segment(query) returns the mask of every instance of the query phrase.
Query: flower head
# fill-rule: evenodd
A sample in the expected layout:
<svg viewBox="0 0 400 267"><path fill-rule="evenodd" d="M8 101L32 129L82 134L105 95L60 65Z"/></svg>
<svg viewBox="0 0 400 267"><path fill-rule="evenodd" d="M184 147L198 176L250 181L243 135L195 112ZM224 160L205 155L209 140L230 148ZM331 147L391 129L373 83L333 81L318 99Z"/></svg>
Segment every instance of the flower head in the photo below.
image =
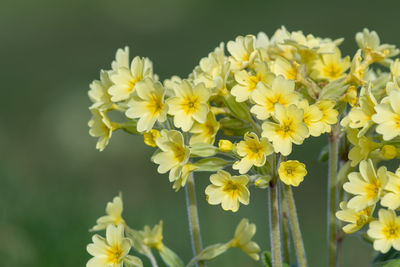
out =
<svg viewBox="0 0 400 267"><path fill-rule="evenodd" d="M186 132L189 131L195 121L202 123L206 123L207 116L209 109L208 100L210 96L210 90L201 83L193 87L187 80L183 80L181 84L175 84L174 88L175 96L168 99L167 101L169 108L168 113L174 116L174 125L179 128Z"/></svg>
<svg viewBox="0 0 400 267"><path fill-rule="evenodd" d="M198 143L206 143L213 144L215 140L215 138L220 126L219 122L216 119L214 114L210 111L207 116L206 121L203 123L195 122L190 130L190 133L192 133L189 143L191 145Z"/></svg>
<svg viewBox="0 0 400 267"><path fill-rule="evenodd" d="M309 130L309 134L316 137L321 135L324 131L325 127L324 128L324 124L321 120L323 116L322 112L319 108L317 104L315 104L309 105L308 101L305 99L301 101L300 101L297 106L302 109L304 113L303 120L304 122L307 126Z"/></svg>
<svg viewBox="0 0 400 267"><path fill-rule="evenodd" d="M161 152L157 153L152 159L154 163L159 164L158 171L160 173L165 173L170 171L169 176L170 182L177 180L180 176L182 171L182 168L188 161L190 153L189 149L184 143L183 137L181 133L175 130L161 130L161 136L156 141L157 146L160 148Z"/></svg>
<svg viewBox="0 0 400 267"><path fill-rule="evenodd" d="M232 247L239 247L244 252L252 258L257 261L259 260L259 253L261 250L257 243L251 240L255 234L256 232L256 225L254 224L250 224L248 220L249 219L242 219L236 229L234 237L228 244Z"/></svg>
<svg viewBox="0 0 400 267"><path fill-rule="evenodd" d="M248 66L253 62L257 55L257 51L255 49L255 43L256 39L254 35L248 35L244 37L239 35L234 41L229 41L227 44L227 49L231 55L229 58L231 65L232 70L240 70Z"/></svg>
<svg viewBox="0 0 400 267"><path fill-rule="evenodd" d="M347 74L345 72L350 66L350 61L349 57L341 58L341 53L339 48L335 47L333 54L323 54L320 59L316 60L313 65L314 75L317 79L330 80L330 81L338 79L343 77Z"/></svg>
<svg viewBox="0 0 400 267"><path fill-rule="evenodd" d="M361 161L359 167L360 172L353 172L348 175L349 181L343 185L344 190L352 194L357 195L350 199L347 205L350 208L356 211L360 211L364 209L369 206L376 204L379 200L382 194L384 188L387 182L387 174L386 167L383 166L379 168L377 172L376 172L371 159L367 161Z"/></svg>
<svg viewBox="0 0 400 267"><path fill-rule="evenodd" d="M387 175L389 179L387 184L386 184L384 188L386 192L382 198L381 201L381 205L385 207L387 207L394 210L400 207L400 168L396 170L396 174L388 171Z"/></svg>
<svg viewBox="0 0 400 267"><path fill-rule="evenodd" d="M375 105L376 114L372 115L372 119L378 125L375 131L383 135L383 138L385 141L393 139L395 137L400 135L400 91L396 90L390 90L388 97L382 100L381 104Z"/></svg>
<svg viewBox="0 0 400 267"><path fill-rule="evenodd" d="M135 266L139 267L144 266L139 258L129 255L128 254L131 247L131 243L130 239L124 237L124 227L121 223L117 226L110 224L106 230L106 239L96 234L92 237L93 242L87 246L87 250L93 257L88 262L86 266L89 267L112 267Z"/></svg>
<svg viewBox="0 0 400 267"><path fill-rule="evenodd" d="M162 231L163 229L163 222L161 221L151 229L147 224L144 228L144 230L139 232L142 238L145 245L151 248L154 248L158 250L162 250L164 246L163 241L162 243L163 237Z"/></svg>
<svg viewBox="0 0 400 267"><path fill-rule="evenodd" d="M257 89L253 92L252 99L255 103L255 104L250 111L257 116L258 119L263 120L267 119L274 113L275 109L275 104L279 103L280 104L285 107L287 107L292 104L296 104L299 100L299 94L295 90L295 83L291 80L287 80L281 75L275 78L270 86L264 83L257 83Z"/></svg>
<svg viewBox="0 0 400 267"><path fill-rule="evenodd" d="M391 210L380 209L378 213L379 220L371 222L368 229L367 233L370 237L374 239L374 243L373 245L375 250L385 253L389 251L392 246L397 250L400 250L400 217L396 216L395 211Z"/></svg>
<svg viewBox="0 0 400 267"><path fill-rule="evenodd" d="M220 204L224 210L230 210L236 212L239 208L239 202L247 206L249 202L249 196L250 194L247 186L249 182L249 178L247 175L235 176L231 176L228 172L221 170L216 173L210 176L210 180L212 184L208 185L205 191L207 198L208 203L212 205L216 205Z"/></svg>
<svg viewBox="0 0 400 267"><path fill-rule="evenodd" d="M281 181L288 185L297 186L303 181L307 173L307 171L304 164L296 160L289 160L280 163L278 171L279 177Z"/></svg>
<svg viewBox="0 0 400 267"><path fill-rule="evenodd" d="M109 88L108 92L111 96L111 100L114 102L125 100L130 98L131 94L134 90L137 83L147 77L153 78L153 69L151 61L147 58L135 57L132 61L130 68L126 67L120 67L115 71L113 71L110 77L111 81L115 84Z"/></svg>
<svg viewBox="0 0 400 267"><path fill-rule="evenodd" d="M369 206L362 210L357 212L353 209L347 207L347 203L348 202L344 201L340 203L340 206L341 210L336 212L336 217L340 220L349 223L342 228L345 233L350 234L355 232L359 230L366 224L367 224L373 220L372 216L373 210L374 212L375 205Z"/></svg>
<svg viewBox="0 0 400 267"><path fill-rule="evenodd" d="M90 89L88 93L90 99L93 103L93 107L97 107L99 108L104 107L108 107L111 103L111 98L109 94L108 93L108 89L112 86L112 82L110 80L109 76L109 72L102 70L100 73L100 80L94 80L90 85Z"/></svg>
<svg viewBox="0 0 400 267"><path fill-rule="evenodd" d="M248 172L253 165L259 167L264 166L266 159L266 157L274 152L272 145L269 143L268 139L264 137L259 140L258 136L254 133L246 133L244 137L244 141L239 142L236 146L237 152L242 159L238 161L233 164L232 168L238 170L240 174L244 174Z"/></svg>
<svg viewBox="0 0 400 267"><path fill-rule="evenodd" d="M286 108L280 104L275 104L275 111L274 116L278 123L270 122L264 122L262 125L263 133L262 131L262 136L268 138L272 142L274 149L276 153L280 153L285 156L289 155L292 150L292 143L299 144L303 143L303 140L310 134L306 125L303 121L303 110L299 109L295 105L291 105Z"/></svg>
<svg viewBox="0 0 400 267"><path fill-rule="evenodd" d="M110 139L114 130L118 129L117 125L116 125L111 122L106 114L106 111L101 110L97 108L91 108L92 117L90 121L88 123L89 128L90 126L89 134L94 137L98 137L99 138L96 145L96 149L103 151L106 146L107 146Z"/></svg>
<svg viewBox="0 0 400 267"><path fill-rule="evenodd" d="M91 231L98 231L106 229L108 225L112 224L116 226L120 224L121 224L125 225L125 221L122 217L123 205L122 198L121 194L118 196L114 197L112 202L108 202L105 210L107 215L101 217L96 221L96 225L92 227Z"/></svg>
<svg viewBox="0 0 400 267"><path fill-rule="evenodd" d="M128 103L129 108L125 113L128 118L139 118L137 125L138 132L149 131L153 128L155 121L163 122L166 120L167 112L168 108L164 101L165 90L162 86L160 82L153 82L153 80L149 78L146 79L137 83L136 88L136 95Z"/></svg>

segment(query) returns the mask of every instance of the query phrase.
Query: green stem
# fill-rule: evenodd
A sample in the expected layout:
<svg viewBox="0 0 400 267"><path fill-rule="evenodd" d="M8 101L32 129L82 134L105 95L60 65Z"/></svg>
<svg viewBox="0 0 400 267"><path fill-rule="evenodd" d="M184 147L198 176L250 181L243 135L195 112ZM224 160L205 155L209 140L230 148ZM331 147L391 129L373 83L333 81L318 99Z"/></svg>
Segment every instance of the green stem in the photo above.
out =
<svg viewBox="0 0 400 267"><path fill-rule="evenodd" d="M336 267L337 261L336 227L336 219L335 215L337 204L337 180L338 158L338 151L339 139L337 133L337 126L332 129L332 132L329 136L329 164L328 187L328 232L329 244L328 242L329 250L329 267Z"/></svg>
<svg viewBox="0 0 400 267"><path fill-rule="evenodd" d="M289 226L288 213L288 209L286 197L284 193L283 183L280 183L281 203L282 223L282 230L283 250L283 261L286 263L290 264L290 237Z"/></svg>
<svg viewBox="0 0 400 267"><path fill-rule="evenodd" d="M153 267L158 267L157 261L156 260L152 252L150 250L148 254L146 254L146 255L150 261L152 266Z"/></svg>
<svg viewBox="0 0 400 267"><path fill-rule="evenodd" d="M282 267L281 241L280 232L279 209L278 183L277 182L278 177L276 169L276 155L273 155L272 163L273 173L273 177L270 183L269 194L269 201L270 235L271 239L272 261L272 267Z"/></svg>
<svg viewBox="0 0 400 267"><path fill-rule="evenodd" d="M189 226L192 245L192 250L195 258L202 250L202 242L201 240L200 227L196 199L195 185L194 181L193 172L188 177L185 189L187 209L188 213ZM202 266L206 266L203 261L199 261L196 265L201 267Z"/></svg>
<svg viewBox="0 0 400 267"><path fill-rule="evenodd" d="M295 202L292 189L290 185L285 185L285 194L288 206L289 212L291 230L293 235L293 240L296 252L298 266L303 267L307 267L307 259L301 232L297 214Z"/></svg>

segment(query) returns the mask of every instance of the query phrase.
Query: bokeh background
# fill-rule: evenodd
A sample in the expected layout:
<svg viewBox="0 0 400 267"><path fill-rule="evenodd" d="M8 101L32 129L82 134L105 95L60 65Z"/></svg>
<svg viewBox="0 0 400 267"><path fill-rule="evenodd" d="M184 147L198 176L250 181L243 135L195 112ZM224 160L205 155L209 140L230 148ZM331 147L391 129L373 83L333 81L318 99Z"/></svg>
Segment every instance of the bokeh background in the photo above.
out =
<svg viewBox="0 0 400 267"><path fill-rule="evenodd" d="M161 218L164 222L164 239L166 244L173 249L187 262L191 255L183 190L175 194L166 176L157 174L156 167L149 159L153 150L143 144L142 139L117 131L104 152L95 151L95 140L88 135L89 101L87 96L88 84L98 77L100 68L109 69L117 48L129 45L134 55L148 56L154 63L155 70L162 80L176 74L184 76L221 41L228 41L239 35L263 31L270 35L283 24L290 30L298 30L324 37L345 38L342 48L345 54L353 54L356 50L354 35L365 27L376 30L384 42L400 45L398 12L400 1L275 1L149 0L73 0L65 1L43 0L2 0L0 11L0 85L1 89L0 128L0 265L9 267L84 266L89 258L85 248L92 236L87 231L104 212L105 204L122 190L125 204L125 216L131 227L139 229L146 224L155 225ZM310 266L326 266L326 165L317 161L319 150L326 142L326 137L308 140L304 146L296 147L294 156L307 164L309 174L295 194ZM203 191L208 182L208 176L199 176L197 180L198 201L204 245L230 240L235 227L243 216L257 224L256 240L264 250L268 249L267 194L261 190L253 190L250 206L241 206L239 213L223 212L220 206L208 206ZM370 247L358 238L349 236L344 243L344 266L368 266L374 254ZM208 266L262 266L234 249L213 262Z"/></svg>

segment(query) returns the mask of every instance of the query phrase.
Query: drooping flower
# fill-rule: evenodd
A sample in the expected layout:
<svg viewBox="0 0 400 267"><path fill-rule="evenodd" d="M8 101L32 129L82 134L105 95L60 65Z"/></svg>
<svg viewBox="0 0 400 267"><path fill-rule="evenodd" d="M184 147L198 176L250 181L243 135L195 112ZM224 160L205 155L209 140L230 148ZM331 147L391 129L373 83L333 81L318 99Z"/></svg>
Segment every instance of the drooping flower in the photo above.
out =
<svg viewBox="0 0 400 267"><path fill-rule="evenodd" d="M130 68L124 67L120 67L115 71L111 72L110 79L114 84L109 88L108 92L111 96L111 101L116 102L121 101L130 98L131 94L134 90L137 83L145 78L153 78L153 71L152 62L147 58L136 57L132 60Z"/></svg>
<svg viewBox="0 0 400 267"><path fill-rule="evenodd" d="M91 108L90 110L92 114L93 115L91 119L89 120L88 125L90 127L89 134L94 137L98 137L99 138L96 144L96 149L103 151L104 149L108 144L114 130L118 129L119 126L116 124L111 122L107 116L105 111L101 110L97 108Z"/></svg>
<svg viewBox="0 0 400 267"><path fill-rule="evenodd" d="M371 159L367 161L361 161L359 167L359 172L353 172L348 175L349 181L344 184L343 187L346 192L356 195L348 201L347 207L353 209L358 212L364 209L369 206L376 204L379 200L383 192L383 188L384 188L387 182L387 174L386 167L382 166L376 172Z"/></svg>
<svg viewBox="0 0 400 267"><path fill-rule="evenodd" d="M274 152L272 145L269 143L268 139L264 137L260 139L258 137L255 133L246 133L244 136L244 140L238 143L236 147L238 155L243 158L235 162L232 166L233 169L238 170L240 174L244 174L248 172L252 166L256 166L260 167L264 165L266 160L266 157Z"/></svg>
<svg viewBox="0 0 400 267"><path fill-rule="evenodd" d="M190 130L190 133L192 133L189 143L191 145L198 143L206 143L213 144L215 140L215 138L220 126L219 122L216 119L214 114L210 111L207 116L206 121L203 123L195 122Z"/></svg>
<svg viewBox="0 0 400 267"><path fill-rule="evenodd" d="M165 90L162 86L160 82L153 82L153 80L147 77L146 79L137 83L136 88L136 94L128 103L129 107L125 114L129 118L139 118L137 125L137 130L140 132L149 131L153 128L155 121L163 122L166 120L168 107L164 101Z"/></svg>
<svg viewBox="0 0 400 267"><path fill-rule="evenodd" d="M280 153L285 156L289 155L292 150L292 143L298 144L302 144L304 139L309 135L309 132L307 126L303 121L303 110L299 109L295 105L291 105L286 108L280 104L275 104L275 111L274 116L278 123L270 122L264 122L262 125L263 133L262 131L262 136L268 138L272 142L274 149L276 153Z"/></svg>
<svg viewBox="0 0 400 267"><path fill-rule="evenodd" d="M261 250L259 246L256 242L252 241L252 239L256 232L256 225L254 224L250 224L248 220L248 219L243 218L240 222L235 231L235 234L233 239L229 242L229 246L234 247L238 247L243 250L242 251L248 255L253 259L257 261L260 259L259 254Z"/></svg>
<svg viewBox="0 0 400 267"><path fill-rule="evenodd" d="M288 185L297 186L303 181L305 176L306 176L307 172L305 165L296 160L289 160L280 163L278 171L279 177L281 181Z"/></svg>
<svg viewBox="0 0 400 267"><path fill-rule="evenodd" d="M395 211L391 210L380 209L378 213L379 220L373 221L369 224L369 228L367 233L374 241L373 245L375 250L385 253L389 251L391 247L395 248L396 250L400 250L400 217L396 216Z"/></svg>
<svg viewBox="0 0 400 267"><path fill-rule="evenodd" d="M108 89L112 86L112 82L110 80L109 76L109 72L102 70L100 73L100 80L95 80L89 85L90 89L88 93L90 99L93 103L92 108L107 108L111 103L111 98L109 94L108 93Z"/></svg>
<svg viewBox="0 0 400 267"><path fill-rule="evenodd" d="M171 183L176 180L181 176L183 166L187 163L190 155L189 147L185 146L184 141L182 134L178 131L174 130L161 130L161 137L155 140L157 145L161 151L151 158L155 164L159 164L158 171L160 173L165 173L169 171L169 179Z"/></svg>
<svg viewBox="0 0 400 267"><path fill-rule="evenodd" d="M175 84L174 88L175 96L168 99L167 101L169 108L168 113L174 116L174 125L179 128L186 132L189 131L195 121L203 124L206 120L209 109L208 100L210 96L210 90L201 83L193 87L187 80L183 80L181 84Z"/></svg>
<svg viewBox="0 0 400 267"><path fill-rule="evenodd" d="M129 47L125 45L124 49L120 48L117 51L115 56L115 60L114 60L111 65L113 71L118 71L118 69L122 67L127 68L129 68Z"/></svg>
<svg viewBox="0 0 400 267"><path fill-rule="evenodd" d="M317 105L321 111L323 115L321 119L322 124L323 122L324 128L324 132L331 132L331 125L337 123L338 119L339 112L335 109L334 110L335 105L335 101L331 100L322 100L318 102L317 101Z"/></svg>
<svg viewBox="0 0 400 267"><path fill-rule="evenodd" d="M316 137L321 135L324 131L324 125L322 121L321 120L323 116L323 114L317 105L318 104L309 105L308 100L304 99L297 104L298 107L303 110L304 114L303 120L304 122L307 126L309 130L309 134Z"/></svg>
<svg viewBox="0 0 400 267"><path fill-rule="evenodd" d="M117 226L110 224L106 230L106 239L98 235L94 235L92 239L93 243L92 243L87 246L87 250L93 257L87 263L86 267L122 267L124 266L141 267L143 266L142 262L139 258L134 256L128 255L131 247L131 243L130 239L124 237L124 227L121 223Z"/></svg>
<svg viewBox="0 0 400 267"><path fill-rule="evenodd" d="M378 125L375 131L383 135L383 139L386 141L393 139L395 137L400 135L400 91L396 90L390 90L388 97L382 100L381 104L375 105L376 114L372 115L372 119Z"/></svg>
<svg viewBox="0 0 400 267"><path fill-rule="evenodd" d="M400 207L400 168L398 168L395 173L389 172L388 170L387 175L389 179L388 182L384 188L386 192L382 198L381 201L381 205L390 209L394 210Z"/></svg>
<svg viewBox="0 0 400 267"><path fill-rule="evenodd" d="M96 225L91 228L90 231L98 231L106 229L109 224L112 224L116 226L120 224L125 225L125 221L122 217L123 205L122 198L121 194L118 196L114 197L112 202L108 202L105 210L107 215L101 217L96 221Z"/></svg>
<svg viewBox="0 0 400 267"><path fill-rule="evenodd" d="M231 65L232 70L240 70L249 66L253 62L257 55L257 51L255 49L255 43L256 39L254 35L248 35L244 37L240 36L236 37L235 41L229 41L227 44L227 49L231 55L229 58Z"/></svg>
<svg viewBox="0 0 400 267"><path fill-rule="evenodd" d="M163 239L163 232L162 234L163 228L163 222L161 221L151 229L147 224L144 228L143 231L138 231L141 236L145 245L151 248L154 248L158 250L162 250L164 247L164 245L162 241Z"/></svg>
<svg viewBox="0 0 400 267"><path fill-rule="evenodd" d="M161 138L161 133L157 130L155 129L153 129L147 132L143 133L144 139L144 143L149 146L153 147L157 147L156 141L160 136Z"/></svg>
<svg viewBox="0 0 400 267"><path fill-rule="evenodd" d="M300 98L298 93L294 91L295 87L295 83L291 80L287 80L282 76L277 76L272 82L271 86L261 82L257 84L257 88L252 95L252 100L256 103L250 110L259 120L264 120L270 117L274 112L275 108L275 104L279 103L285 107L293 104L297 104Z"/></svg>
<svg viewBox="0 0 400 267"><path fill-rule="evenodd" d="M239 208L239 202L247 206L249 202L249 198L250 194L247 186L249 182L249 177L246 175L235 176L231 176L228 172L221 170L216 173L210 176L210 180L212 184L208 185L205 191L207 198L208 203L212 205L221 205L224 210L230 210L236 212Z"/></svg>
<svg viewBox="0 0 400 267"><path fill-rule="evenodd" d="M336 216L339 220L349 223L343 227L343 231L347 234L351 234L359 230L365 225L372 221L373 219L372 214L375 208L375 205L369 206L362 210L357 212L353 209L347 207L347 203L348 202L344 201L339 204L341 210L336 212Z"/></svg>

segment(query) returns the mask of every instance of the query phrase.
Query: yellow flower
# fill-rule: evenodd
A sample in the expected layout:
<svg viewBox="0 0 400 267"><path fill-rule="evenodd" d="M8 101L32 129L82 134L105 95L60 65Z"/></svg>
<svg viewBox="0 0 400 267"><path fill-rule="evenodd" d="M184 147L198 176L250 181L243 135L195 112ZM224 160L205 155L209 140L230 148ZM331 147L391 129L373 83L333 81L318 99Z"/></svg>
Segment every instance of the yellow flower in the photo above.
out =
<svg viewBox="0 0 400 267"><path fill-rule="evenodd" d="M383 135L383 139L386 141L390 140L399 135L400 135L400 91L396 90L391 90L387 98L383 99L381 103L375 106L376 114L372 115L372 119L375 123L379 124L376 129L376 133L377 132Z"/></svg>
<svg viewBox="0 0 400 267"><path fill-rule="evenodd" d="M110 75L110 79L114 84L109 88L108 92L111 96L111 100L115 102L128 99L131 95L134 90L137 83L147 77L153 78L153 71L152 62L147 58L135 57L132 61L130 68L124 67L120 67Z"/></svg>
<svg viewBox="0 0 400 267"><path fill-rule="evenodd" d="M137 93L128 103L129 108L125 113L127 117L132 119L139 118L137 125L137 130L140 132L146 131L150 131L153 127L156 121L163 122L166 120L168 108L164 101L164 97L165 91L160 82L153 82L153 79L147 78L142 81L138 82L135 88Z"/></svg>
<svg viewBox="0 0 400 267"><path fill-rule="evenodd" d="M331 100L324 100L317 102L317 105L321 111L323 115L321 119L322 124L323 122L324 128L323 132L331 132L331 125L337 123L338 119L338 111L334 109L335 105L335 101Z"/></svg>
<svg viewBox="0 0 400 267"><path fill-rule="evenodd" d="M299 94L294 90L295 86L294 82L291 80L287 80L281 75L275 78L270 86L262 82L258 83L257 88L252 95L252 100L256 103L250 110L259 120L264 120L270 117L274 112L275 108L275 104L279 103L285 107L288 107L289 105L296 104L299 100Z"/></svg>
<svg viewBox="0 0 400 267"><path fill-rule="evenodd" d="M134 256L128 255L131 247L131 243L130 239L124 237L124 226L120 223L117 227L111 224L107 227L106 234L106 239L98 235L94 235L92 239L93 243L92 243L87 246L87 250L93 257L88 262L86 266L89 267L107 267L111 266L116 267L130 266L135 267L133 266L139 267L143 266L142 262L139 258Z"/></svg>
<svg viewBox="0 0 400 267"><path fill-rule="evenodd" d="M225 152L230 152L232 151L234 147L231 141L222 139L220 140L219 141L218 146L220 151Z"/></svg>
<svg viewBox="0 0 400 267"><path fill-rule="evenodd" d="M194 123L192 129L191 127L190 133L192 133L189 144L192 145L198 143L206 143L213 144L215 140L215 137L219 129L220 125L218 121L216 119L213 113L210 111L207 116L206 122L202 123L196 122Z"/></svg>
<svg viewBox="0 0 400 267"><path fill-rule="evenodd" d="M274 74L278 76L278 75L282 75L287 79L296 81L299 70L298 71L299 64L295 61L291 63L291 62L279 56L274 60L276 61L271 62L271 69Z"/></svg>
<svg viewBox="0 0 400 267"><path fill-rule="evenodd" d="M353 144L353 148L349 151L348 157L351 161L351 166L356 166L361 160L365 160L370 157L371 152L379 148L379 144L373 141L373 137L369 136L368 137L364 136L359 137L358 130L349 130L351 129L347 130L347 137L351 144Z"/></svg>
<svg viewBox="0 0 400 267"><path fill-rule="evenodd" d="M143 239L144 244L149 247L154 248L158 250L162 250L164 247L164 245L162 241L163 240L163 236L162 232L163 228L163 222L161 221L160 220L159 224L155 225L152 230L149 226L145 226L143 231L139 231L139 233Z"/></svg>
<svg viewBox="0 0 400 267"><path fill-rule="evenodd" d="M243 102L249 99L249 98L252 93L256 88L257 84L261 81L265 83L270 84L275 76L270 72L266 63L264 62L257 62L254 67L255 73L248 72L245 70L238 71L234 74L237 84L231 90L231 94L235 97L237 102Z"/></svg>
<svg viewBox="0 0 400 267"><path fill-rule="evenodd" d="M351 234L359 230L366 224L367 224L373 220L372 214L375 208L375 205L369 206L362 210L357 212L353 209L348 208L346 203L348 202L345 201L341 202L339 206L340 206L341 210L336 212L336 217L340 220L349 223L343 227L343 231L347 234Z"/></svg>
<svg viewBox="0 0 400 267"><path fill-rule="evenodd" d="M361 49L359 49L354 56L352 60L350 70L349 77L349 81L353 81L358 84L363 84L365 83L364 78L365 73L368 66L369 65L362 64L362 62Z"/></svg>
<svg viewBox="0 0 400 267"><path fill-rule="evenodd" d="M253 241L252 240L252 239L256 232L256 225L254 224L250 224L248 220L249 219L242 219L236 229L235 232L234 238L229 242L229 246L232 247L238 247L243 250L242 251L248 255L253 259L257 261L260 259L259 254L261 250L257 243Z"/></svg>
<svg viewBox="0 0 400 267"><path fill-rule="evenodd" d="M320 79L332 81L343 77L346 75L346 71L350 66L350 59L348 56L342 59L341 54L339 48L335 47L333 54L323 54L320 59L316 60L313 65L313 71L312 76L316 79Z"/></svg>
<svg viewBox="0 0 400 267"><path fill-rule="evenodd" d="M388 171L387 174L388 178L389 178L388 182L384 188L387 192L383 197L381 200L381 205L390 209L394 210L400 207L400 168L396 170L396 174Z"/></svg>
<svg viewBox="0 0 400 267"><path fill-rule="evenodd" d="M289 160L287 161L281 162L279 166L278 173L281 181L288 185L297 186L304 180L304 176L306 176L307 172L305 165L296 160Z"/></svg>
<svg viewBox="0 0 400 267"><path fill-rule="evenodd" d="M149 131L144 133L143 135L144 137L144 143L149 146L153 147L157 147L156 141L160 136L161 138L161 133L157 130L155 129L153 129Z"/></svg>
<svg viewBox="0 0 400 267"><path fill-rule="evenodd" d="M161 152L157 153L152 159L154 163L159 164L158 171L160 173L165 173L169 171L169 178L170 182L177 180L180 177L183 167L188 161L190 154L189 147L185 146L182 134L178 131L174 130L161 130L161 137L156 140L156 145L160 148Z"/></svg>
<svg viewBox="0 0 400 267"><path fill-rule="evenodd" d="M107 215L101 217L96 221L96 225L91 228L90 231L98 231L106 229L109 224L112 224L116 226L119 224L121 224L125 225L125 221L122 217L123 205L122 199L122 195L121 194L118 196L114 197L112 202L108 202L106 208L106 213Z"/></svg>
<svg viewBox="0 0 400 267"><path fill-rule="evenodd" d="M192 173L192 172L198 168L199 167L194 164L190 163L186 163L182 168L181 174L179 178L176 180L175 181L172 188L177 192L183 187L186 185L187 180Z"/></svg>
<svg viewBox="0 0 400 267"><path fill-rule="evenodd" d="M358 128L362 128L359 133L359 137L363 135L373 124L372 117L375 113L375 109L374 108L377 103L371 91L371 86L367 90L364 86L360 93L359 102L359 106L352 108L348 114L346 118L341 121L341 125L345 127L348 126L355 129Z"/></svg>
<svg viewBox="0 0 400 267"><path fill-rule="evenodd" d="M385 253L389 251L391 247L395 248L396 250L400 250L400 217L396 216L395 211L391 210L380 209L378 213L379 220L373 221L369 224L369 229L367 233L374 241L373 245L375 250Z"/></svg>
<svg viewBox="0 0 400 267"><path fill-rule="evenodd" d="M341 96L340 101L342 101L346 103L349 103L351 107L354 107L356 105L357 101L357 87L353 85L349 86L344 95Z"/></svg>
<svg viewBox="0 0 400 267"><path fill-rule="evenodd" d="M108 89L111 87L112 83L110 80L109 76L109 72L102 70L100 73L100 80L94 80L90 85L90 89L88 93L90 99L93 103L92 107L96 107L100 108L103 107L107 108L111 103L111 98L109 94L108 93Z"/></svg>
<svg viewBox="0 0 400 267"><path fill-rule="evenodd" d="M90 126L89 134L93 137L97 137L99 138L96 145L96 149L103 151L104 149L108 144L109 140L112 136L112 132L118 128L117 124L112 123L107 116L105 111L100 110L97 108L91 108L90 110L92 114L93 115L91 119L88 123L89 128Z"/></svg>
<svg viewBox="0 0 400 267"><path fill-rule="evenodd" d="M239 35L234 41L229 41L227 44L227 49L231 55L228 60L231 62L231 69L235 71L236 70L240 70L249 66L253 62L257 55L254 44L255 45L256 37L252 35L248 35L244 37Z"/></svg>
<svg viewBox="0 0 400 267"><path fill-rule="evenodd" d="M374 62L378 62L387 64L390 62L386 59L395 56L399 54L399 50L393 45L385 44L380 44L380 39L378 35L375 31L370 31L365 28L362 32L358 32L355 38L358 45L363 51L366 57L370 64Z"/></svg>
<svg viewBox="0 0 400 267"><path fill-rule="evenodd" d="M274 149L276 153L280 153L285 156L289 155L292 150L292 143L298 144L302 144L304 139L309 135L309 132L307 126L303 121L303 110L299 109L295 105L291 105L286 108L280 104L275 104L275 111L274 116L279 123L269 122L264 122L262 125L263 133L262 131L262 136L268 138L272 142Z"/></svg>
<svg viewBox="0 0 400 267"><path fill-rule="evenodd" d="M316 137L321 135L324 131L324 125L322 121L321 120L323 116L322 112L319 108L317 104L309 105L308 100L304 99L297 104L298 107L304 111L304 116L303 120L304 122L307 126L309 130L309 134Z"/></svg>
<svg viewBox="0 0 400 267"><path fill-rule="evenodd" d="M207 116L209 109L208 100L210 96L210 90L201 83L193 87L187 80L183 80L181 84L175 84L174 90L175 94L175 97L170 97L167 101L169 108L168 113L174 116L174 125L179 128L186 132L189 131L195 121L202 123L206 123Z"/></svg>
<svg viewBox="0 0 400 267"><path fill-rule="evenodd" d="M115 59L111 64L113 72L114 71L118 71L118 69L122 67L127 68L129 68L129 47L125 45L124 49L118 49L116 53Z"/></svg>
<svg viewBox="0 0 400 267"><path fill-rule="evenodd" d="M259 140L258 136L254 133L246 133L244 136L244 141L239 142L236 146L237 151L238 155L242 157L242 159L235 162L232 166L233 169L238 170L240 174L244 174L248 172L253 165L259 167L264 166L266 159L266 157L274 152L272 145L269 143L267 138L262 138Z"/></svg>
<svg viewBox="0 0 400 267"><path fill-rule="evenodd" d="M221 170L216 173L210 176L210 180L212 184L208 185L205 191L207 198L208 203L212 205L216 205L220 204L224 210L230 210L236 212L239 208L239 202L248 206L250 193L247 187L250 178L246 175L236 176L231 176L228 172Z"/></svg>
<svg viewBox="0 0 400 267"><path fill-rule="evenodd" d="M386 167L383 166L379 168L377 172L376 172L371 159L367 161L361 161L359 167L360 172L353 172L348 175L349 181L343 185L343 189L349 193L357 195L350 199L347 206L352 209L356 211L360 211L364 209L369 206L376 204L379 200L382 194L384 188L387 182L387 174Z"/></svg>

